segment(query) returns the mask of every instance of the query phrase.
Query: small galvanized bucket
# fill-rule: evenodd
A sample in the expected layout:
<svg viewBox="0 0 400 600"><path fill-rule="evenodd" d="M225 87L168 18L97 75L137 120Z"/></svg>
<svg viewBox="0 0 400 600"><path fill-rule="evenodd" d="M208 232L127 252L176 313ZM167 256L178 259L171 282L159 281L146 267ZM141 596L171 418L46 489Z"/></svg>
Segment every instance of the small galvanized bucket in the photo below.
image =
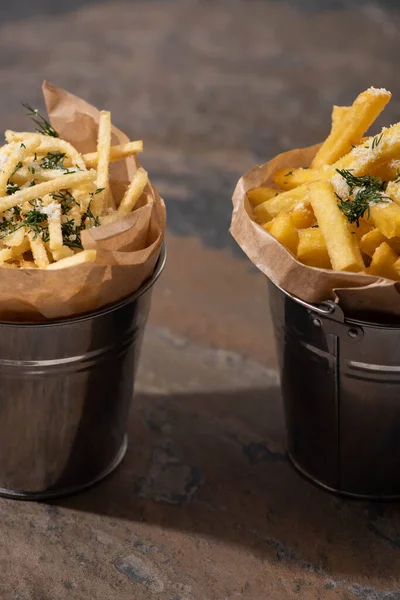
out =
<svg viewBox="0 0 400 600"><path fill-rule="evenodd" d="M295 467L305 476L323 488L346 496L363 499L400 499L400 324L394 325L346 318L339 306L329 301L316 306L305 303L269 282L270 303L274 325L287 429L288 454Z"/></svg>
<svg viewBox="0 0 400 600"><path fill-rule="evenodd" d="M100 480L113 471L121 461L127 448L126 427L142 339L149 311L153 285L162 271L165 263L165 249L163 248L152 277L133 295L111 306L80 317L42 323L12 323L0 322L0 495L13 498L35 500L64 496L86 488Z"/></svg>

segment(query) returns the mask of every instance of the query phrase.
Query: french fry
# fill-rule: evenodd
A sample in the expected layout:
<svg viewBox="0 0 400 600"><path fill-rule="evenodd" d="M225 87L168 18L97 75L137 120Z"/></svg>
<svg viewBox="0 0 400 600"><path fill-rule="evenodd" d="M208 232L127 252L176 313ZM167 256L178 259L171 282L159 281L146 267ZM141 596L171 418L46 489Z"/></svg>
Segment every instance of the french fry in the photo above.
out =
<svg viewBox="0 0 400 600"><path fill-rule="evenodd" d="M275 217L281 212L291 212L298 203L302 204L307 201L308 190L304 187L303 187L284 192L279 194L275 197L262 203L254 208L253 213L255 221L260 224L263 225Z"/></svg>
<svg viewBox="0 0 400 600"><path fill-rule="evenodd" d="M148 182L148 175L146 171L141 167L136 171L136 172L117 210L118 214L121 216L128 214L131 212L142 194Z"/></svg>
<svg viewBox="0 0 400 600"><path fill-rule="evenodd" d="M318 227L314 227L310 228L304 229L298 231L299 243L298 241L297 257L299 261L306 265L319 268L330 269L331 267L331 263L324 237Z"/></svg>
<svg viewBox="0 0 400 600"><path fill-rule="evenodd" d="M28 234L28 237L33 258L36 265L40 268L45 268L49 265L49 261L44 243L40 236L34 234L31 230Z"/></svg>
<svg viewBox="0 0 400 600"><path fill-rule="evenodd" d="M38 133L24 132L18 132L7 130L5 133L6 140L10 142L22 142L29 141L34 136L38 137L39 143L36 150L43 153L59 151L66 154L70 161L70 165L76 166L81 170L86 170L86 166L82 156L70 143L60 138L56 138Z"/></svg>
<svg viewBox="0 0 400 600"><path fill-rule="evenodd" d="M290 214L291 221L295 229L304 229L309 228L316 224L315 216L311 206L309 203L300 203L295 206L293 210Z"/></svg>
<svg viewBox="0 0 400 600"><path fill-rule="evenodd" d="M400 275L395 267L395 265L399 258L392 248L384 241L376 250L372 258L371 264L367 270L370 274L391 279L398 280L400 279Z"/></svg>
<svg viewBox="0 0 400 600"><path fill-rule="evenodd" d="M359 221L358 225L355 223L350 224L350 228L351 232L355 235L358 241L360 241L366 234L374 229L374 227L373 223L366 219L362 217Z"/></svg>
<svg viewBox="0 0 400 600"><path fill-rule="evenodd" d="M371 219L375 225L383 234L383 235L389 239L400 235L400 207L394 202L387 203L382 203L370 205L370 213Z"/></svg>
<svg viewBox="0 0 400 600"><path fill-rule="evenodd" d="M320 167L331 164L335 162L351 150L352 145L358 145L362 137L377 118L389 101L391 97L391 93L383 89L370 88L359 95L354 102L349 111L342 111L341 116L345 118L342 118L339 123L337 117L330 134L318 151L312 162L312 167Z"/></svg>
<svg viewBox="0 0 400 600"><path fill-rule="evenodd" d="M8 181L19 166L22 166L22 162L28 153L32 152L38 145L39 141L39 135L34 135L24 143L17 143L10 154L5 164L0 172L0 197L6 195Z"/></svg>
<svg viewBox="0 0 400 600"><path fill-rule="evenodd" d="M63 245L63 238L61 224L61 212L60 210L54 211L52 215L48 217L49 246L51 252L53 252L61 249Z"/></svg>
<svg viewBox="0 0 400 600"><path fill-rule="evenodd" d="M0 252L0 264L2 264L9 260L11 260L13 257L13 251L11 248L7 248L5 249L1 249Z"/></svg>
<svg viewBox="0 0 400 600"><path fill-rule="evenodd" d="M20 245L12 247L13 253L15 257L19 257L25 253L31 250L30 242L26 234L23 240Z"/></svg>
<svg viewBox="0 0 400 600"><path fill-rule="evenodd" d="M97 216L102 214L103 210L109 208L114 203L110 201L109 174L109 159L111 143L111 116L109 111L101 111L100 116L97 147L98 160L97 167L97 175L96 184L99 191L94 195L91 207L93 214Z"/></svg>
<svg viewBox="0 0 400 600"><path fill-rule="evenodd" d="M263 227L283 245L294 254L296 254L299 238L298 234L293 225L290 215L282 212L270 222Z"/></svg>
<svg viewBox="0 0 400 600"><path fill-rule="evenodd" d="M13 247L19 246L23 243L25 235L25 229L24 227L20 227L15 231L4 237L2 241L6 246Z"/></svg>
<svg viewBox="0 0 400 600"><path fill-rule="evenodd" d="M346 218L340 210L338 206L336 197L331 184L325 181L318 181L309 185L309 199L326 244L333 269L339 271L362 271L365 267L355 236L352 235Z"/></svg>
<svg viewBox="0 0 400 600"><path fill-rule="evenodd" d="M135 154L139 153L143 151L143 143L142 139L137 141L134 141L123 144L112 146L110 148L109 158L109 162L115 162ZM91 153L87 153L83 155L83 159L87 168L92 168L97 166L99 158L98 152L93 152Z"/></svg>
<svg viewBox="0 0 400 600"><path fill-rule="evenodd" d="M23 259L21 259L20 262L20 268L32 269L36 269L38 268L35 262Z"/></svg>
<svg viewBox="0 0 400 600"><path fill-rule="evenodd" d="M52 256L55 261L59 261L66 258L74 256L74 253L72 249L65 245L64 245L60 248L52 251Z"/></svg>
<svg viewBox="0 0 400 600"><path fill-rule="evenodd" d="M375 228L368 232L360 239L359 243L359 247L362 252L371 258L373 256L376 250L383 242L387 241L387 239L379 230Z"/></svg>
<svg viewBox="0 0 400 600"><path fill-rule="evenodd" d="M247 192L247 196L250 202L253 207L257 206L279 194L279 190L273 188L265 187L260 187L251 190Z"/></svg>
<svg viewBox="0 0 400 600"><path fill-rule="evenodd" d="M59 190L62 189L67 189L80 184L95 180L96 176L96 172L93 170L87 171L63 175L58 178L32 186L16 192L10 196L0 197L0 213L5 211L18 205L35 199Z"/></svg>
<svg viewBox="0 0 400 600"><path fill-rule="evenodd" d="M62 259L56 262L52 263L48 265L47 270L53 270L71 267L86 263L95 261L97 252L93 248L88 250L84 250L78 253L73 256Z"/></svg>

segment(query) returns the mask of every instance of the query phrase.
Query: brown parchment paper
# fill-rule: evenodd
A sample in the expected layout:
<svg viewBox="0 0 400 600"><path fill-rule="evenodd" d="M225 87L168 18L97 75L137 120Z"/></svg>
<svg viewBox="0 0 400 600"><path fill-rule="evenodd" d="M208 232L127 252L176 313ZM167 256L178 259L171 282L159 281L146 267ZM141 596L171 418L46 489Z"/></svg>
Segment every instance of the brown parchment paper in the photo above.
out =
<svg viewBox="0 0 400 600"><path fill-rule="evenodd" d="M316 303L329 299L337 301L346 313L352 315L383 313L396 318L400 317L400 284L384 278L362 274L337 272L330 270L312 268L302 264L274 238L260 226L252 220L252 210L246 194L249 190L263 185L275 187L273 183L273 174L278 168L305 167L309 165L317 151L319 144L308 148L298 149L283 153L261 166L256 166L240 178L233 195L233 210L230 230L235 240L250 259L271 281L306 302Z"/></svg>
<svg viewBox="0 0 400 600"><path fill-rule="evenodd" d="M134 212L110 224L82 232L82 242L85 249L93 248L97 250L97 259L95 263L89 263L70 268L50 271L35 269L0 269L0 320L20 320L37 321L71 316L97 309L119 300L138 289L143 282L151 276L159 256L164 234L166 221L165 204L153 187L149 183ZM50 83L43 82L43 93L50 121L61 137L70 142L82 153L96 151L99 111L85 101ZM111 187L117 206L139 163L136 158L131 157L111 165L110 171ZM129 141L125 134L113 126L112 145ZM119 116L113 115L115 121Z"/></svg>

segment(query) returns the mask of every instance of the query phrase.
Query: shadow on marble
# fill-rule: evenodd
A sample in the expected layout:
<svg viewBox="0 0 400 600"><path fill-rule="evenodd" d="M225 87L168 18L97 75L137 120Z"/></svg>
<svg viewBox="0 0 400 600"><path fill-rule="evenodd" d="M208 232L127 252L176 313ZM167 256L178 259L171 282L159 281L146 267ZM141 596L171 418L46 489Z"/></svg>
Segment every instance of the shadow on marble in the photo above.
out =
<svg viewBox="0 0 400 600"><path fill-rule="evenodd" d="M136 397L130 425L130 445L125 460L119 469L103 483L82 494L54 503L74 510L97 513L111 519L118 527L121 520L130 522L133 533L140 524L180 531L190 536L239 545L267 560L280 561L291 567L318 574L366 576L381 563L388 576L398 572L398 550L400 546L400 513L395 505L346 501L321 491L304 480L289 466L284 453L284 427L279 389L272 387L268 389L204 394L176 394L168 396L143 394Z"/></svg>

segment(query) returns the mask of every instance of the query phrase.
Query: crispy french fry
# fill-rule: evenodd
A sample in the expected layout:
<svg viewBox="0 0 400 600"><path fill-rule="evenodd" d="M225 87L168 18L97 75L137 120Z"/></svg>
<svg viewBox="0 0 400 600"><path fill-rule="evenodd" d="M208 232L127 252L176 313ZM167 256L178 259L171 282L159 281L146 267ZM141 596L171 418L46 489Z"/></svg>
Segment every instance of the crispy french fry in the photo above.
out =
<svg viewBox="0 0 400 600"><path fill-rule="evenodd" d="M300 203L296 205L290 215L292 223L295 229L302 229L309 228L316 224L315 216L312 208L309 203Z"/></svg>
<svg viewBox="0 0 400 600"><path fill-rule="evenodd" d="M361 271L365 268L360 251L358 247L356 238L352 235L346 218L340 210L338 206L336 197L332 186L329 182L321 181L317 181L309 185L309 198L320 229L326 244L333 269L339 271Z"/></svg>
<svg viewBox="0 0 400 600"><path fill-rule="evenodd" d="M28 237L33 258L36 265L40 268L45 268L49 265L49 261L44 243L40 236L34 234L32 231L28 232Z"/></svg>
<svg viewBox="0 0 400 600"><path fill-rule="evenodd" d="M319 167L331 164L335 162L350 151L352 146L359 144L362 137L380 114L391 98L391 93L383 89L370 88L358 96L351 107L350 111L346 112L340 122L336 121L330 134L317 153L312 162L312 167Z"/></svg>
<svg viewBox="0 0 400 600"><path fill-rule="evenodd" d="M282 212L270 222L263 227L284 246L294 254L296 254L298 243L298 234L293 225L290 215Z"/></svg>
<svg viewBox="0 0 400 600"><path fill-rule="evenodd" d="M101 215L103 211L113 204L110 200L109 175L109 159L111 143L111 116L109 111L101 111L99 124L97 148L98 159L97 168L97 175L96 184L99 191L94 195L91 207L94 215Z"/></svg>
<svg viewBox="0 0 400 600"><path fill-rule="evenodd" d="M88 250L84 250L78 253L73 256L62 259L57 262L48 265L47 270L53 270L65 268L82 264L95 261L97 252L93 249Z"/></svg>
<svg viewBox="0 0 400 600"><path fill-rule="evenodd" d="M372 258L371 264L367 270L370 274L390 279L399 280L400 276L395 267L395 265L399 258L392 248L384 241L376 250Z"/></svg>
<svg viewBox="0 0 400 600"><path fill-rule="evenodd" d="M19 246L23 243L25 234L25 229L24 227L20 227L20 228L6 236L2 240L5 245L10 247L14 247Z"/></svg>
<svg viewBox="0 0 400 600"><path fill-rule="evenodd" d="M9 260L11 260L13 257L13 251L11 248L7 248L5 249L1 249L0 252L0 264L2 264Z"/></svg>
<svg viewBox="0 0 400 600"><path fill-rule="evenodd" d="M118 214L121 216L125 215L132 211L137 202L142 194L148 182L148 175L146 171L141 167L136 171L136 172L117 210Z"/></svg>
<svg viewBox="0 0 400 600"><path fill-rule="evenodd" d="M18 257L31 250L30 242L26 234L23 240L20 245L16 246L13 247L13 253L15 257Z"/></svg>
<svg viewBox="0 0 400 600"><path fill-rule="evenodd" d="M298 231L299 240L297 252L297 257L299 261L306 265L319 268L330 269L331 267L331 263L326 245L325 240L319 228L317 227L310 228L304 229Z"/></svg>
<svg viewBox="0 0 400 600"><path fill-rule="evenodd" d="M366 233L360 240L359 243L359 247L362 252L371 258L373 256L376 250L383 242L387 241L387 238L376 228Z"/></svg>
<svg viewBox="0 0 400 600"><path fill-rule="evenodd" d="M58 151L66 154L70 161L70 165L78 167L81 170L86 170L86 166L82 156L70 143L60 138L56 138L38 133L24 132L18 132L7 130L5 136L7 141L20 142L28 141L34 136L38 137L39 143L36 151L44 153Z"/></svg>
<svg viewBox="0 0 400 600"><path fill-rule="evenodd" d="M83 183L96 180L96 172L91 170L89 171L79 172L71 174L62 175L58 178L32 186L16 192L10 196L0 197L0 212L3 212L18 205L19 204L30 201L47 194L63 189L67 189Z"/></svg>
<svg viewBox="0 0 400 600"><path fill-rule="evenodd" d="M137 141L134 141L123 144L112 146L110 148L109 158L109 162L115 162L132 155L139 153L143 151L143 143L142 139ZM96 167L98 163L99 157L98 152L91 152L83 155L83 159L85 163L87 168Z"/></svg>
<svg viewBox="0 0 400 600"><path fill-rule="evenodd" d="M61 224L61 211L59 210L54 212L51 216L49 214L48 220L49 242L49 247L51 252L53 252L61 249L63 245L63 240Z"/></svg>
<svg viewBox="0 0 400 600"><path fill-rule="evenodd" d="M260 187L251 190L247 192L247 195L251 204L253 207L257 206L279 194L279 190L273 188L265 187Z"/></svg>
<svg viewBox="0 0 400 600"><path fill-rule="evenodd" d="M375 225L383 234L383 235L389 239L400 235L400 207L394 202L387 203L382 203L370 205L370 215L371 219Z"/></svg>
<svg viewBox="0 0 400 600"><path fill-rule="evenodd" d="M74 256L74 253L72 249L65 245L64 245L60 248L52 251L52 256L55 261L59 261L66 258Z"/></svg>
<svg viewBox="0 0 400 600"><path fill-rule="evenodd" d="M32 152L38 145L39 141L39 136L35 135L24 143L17 143L10 154L5 164L0 172L0 197L6 195L7 187L7 183L17 169L22 166L22 162L28 153Z"/></svg>
<svg viewBox="0 0 400 600"><path fill-rule="evenodd" d="M358 227L356 223L353 223L349 225L351 231L356 237L359 242L366 234L374 229L374 227L373 223L369 221L364 218L360 218L359 220Z"/></svg>
<svg viewBox="0 0 400 600"><path fill-rule="evenodd" d="M275 197L262 203L254 208L253 213L255 221L262 225L274 218L281 212L291 212L297 204L302 204L307 202L308 189L304 187L301 187L279 194Z"/></svg>

